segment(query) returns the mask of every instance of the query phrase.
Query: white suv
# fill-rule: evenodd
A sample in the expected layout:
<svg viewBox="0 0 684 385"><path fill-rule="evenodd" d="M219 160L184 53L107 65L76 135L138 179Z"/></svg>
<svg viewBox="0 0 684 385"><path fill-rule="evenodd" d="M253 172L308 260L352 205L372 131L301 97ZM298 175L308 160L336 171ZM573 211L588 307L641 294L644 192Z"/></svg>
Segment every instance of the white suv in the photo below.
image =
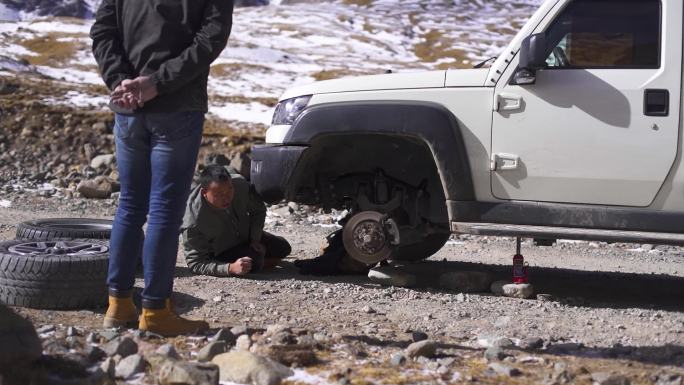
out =
<svg viewBox="0 0 684 385"><path fill-rule="evenodd" d="M252 179L258 191L269 201L285 199L333 208L349 208L352 214L344 227L345 245L352 256L367 262L389 259L423 259L442 247L450 232L537 237L684 244L684 170L682 166L682 19L684 12L681 0L546 0L490 68L390 74L325 81L288 90L282 97L267 135L267 143L253 149Z"/></svg>

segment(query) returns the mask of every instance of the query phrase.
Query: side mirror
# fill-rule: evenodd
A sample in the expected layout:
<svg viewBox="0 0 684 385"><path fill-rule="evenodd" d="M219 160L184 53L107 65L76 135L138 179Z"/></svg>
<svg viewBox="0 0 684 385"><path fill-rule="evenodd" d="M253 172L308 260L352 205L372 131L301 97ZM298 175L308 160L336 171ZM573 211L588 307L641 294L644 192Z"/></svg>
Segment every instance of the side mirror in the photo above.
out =
<svg viewBox="0 0 684 385"><path fill-rule="evenodd" d="M535 83L536 79L536 70L546 68L546 39L544 34L536 34L526 37L521 43L519 64L518 69L512 79L511 83L518 85L530 85Z"/></svg>
<svg viewBox="0 0 684 385"><path fill-rule="evenodd" d="M546 51L546 38L544 34L534 34L525 38L522 42L520 52L519 68L522 68L534 71L545 68L547 66L546 61L547 56Z"/></svg>

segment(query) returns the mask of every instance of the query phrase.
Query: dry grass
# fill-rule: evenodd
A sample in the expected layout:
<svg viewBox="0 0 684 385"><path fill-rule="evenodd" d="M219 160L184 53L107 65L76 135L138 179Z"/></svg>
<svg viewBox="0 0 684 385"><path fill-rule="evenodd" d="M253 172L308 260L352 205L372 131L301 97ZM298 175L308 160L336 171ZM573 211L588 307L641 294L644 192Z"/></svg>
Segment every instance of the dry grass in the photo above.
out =
<svg viewBox="0 0 684 385"><path fill-rule="evenodd" d="M443 33L437 30L431 30L422 37L426 40L415 45L414 52L423 62L434 62L443 58L450 58L460 62L467 58L465 51L457 48L453 48L455 45L453 39L443 35Z"/></svg>
<svg viewBox="0 0 684 385"><path fill-rule="evenodd" d="M373 4L373 0L343 0L343 3L348 5L352 5L363 6L367 7Z"/></svg>
<svg viewBox="0 0 684 385"><path fill-rule="evenodd" d="M75 34L49 33L49 34L18 42L19 44L37 55L28 55L23 58L33 65L41 65L58 66L72 59L78 50L87 47L81 47L82 43L71 41L60 41L60 39L69 38L79 38L83 36Z"/></svg>
<svg viewBox="0 0 684 385"><path fill-rule="evenodd" d="M351 71L348 69L333 69L331 70L325 70L314 73L311 75L318 81L336 79L349 76L354 76L365 75L363 74Z"/></svg>

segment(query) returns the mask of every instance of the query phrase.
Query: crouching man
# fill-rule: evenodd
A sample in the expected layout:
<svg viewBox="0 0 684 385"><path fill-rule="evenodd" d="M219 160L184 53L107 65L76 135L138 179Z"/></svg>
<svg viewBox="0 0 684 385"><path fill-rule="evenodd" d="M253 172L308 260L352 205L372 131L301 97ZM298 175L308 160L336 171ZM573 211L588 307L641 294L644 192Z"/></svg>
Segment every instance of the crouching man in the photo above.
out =
<svg viewBox="0 0 684 385"><path fill-rule="evenodd" d="M253 190L248 182L240 176L232 177L227 169L218 165L210 165L201 172L198 186L190 192L182 227L184 249L187 265L193 273L216 276L239 276L274 266L291 252L291 247L285 239L263 231L266 214L265 204Z"/></svg>

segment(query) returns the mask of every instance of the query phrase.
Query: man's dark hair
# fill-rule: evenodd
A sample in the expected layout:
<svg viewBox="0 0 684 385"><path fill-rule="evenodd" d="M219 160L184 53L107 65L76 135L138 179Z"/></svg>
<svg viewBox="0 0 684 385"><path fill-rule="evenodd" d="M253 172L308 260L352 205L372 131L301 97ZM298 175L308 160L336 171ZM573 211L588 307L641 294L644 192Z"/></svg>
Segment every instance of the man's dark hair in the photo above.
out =
<svg viewBox="0 0 684 385"><path fill-rule="evenodd" d="M206 189L213 182L227 182L232 180L230 173L224 167L219 165L213 164L206 167L201 171L199 179L199 183L202 188Z"/></svg>

